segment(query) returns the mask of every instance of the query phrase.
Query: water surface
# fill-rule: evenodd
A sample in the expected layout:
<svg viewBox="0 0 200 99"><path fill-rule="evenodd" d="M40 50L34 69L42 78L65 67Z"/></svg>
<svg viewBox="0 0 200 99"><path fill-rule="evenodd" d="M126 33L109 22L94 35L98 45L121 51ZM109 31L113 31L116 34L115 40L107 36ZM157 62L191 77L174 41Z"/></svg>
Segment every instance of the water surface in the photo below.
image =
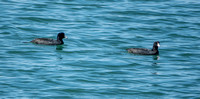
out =
<svg viewBox="0 0 200 99"><path fill-rule="evenodd" d="M116 98L123 99L175 99L180 98L189 99L187 98L196 99L200 98L200 66L200 43L199 45L200 37L200 2L196 0L56 0L58 1L45 0L41 1L37 0L0 0L0 65L0 98L72 98L79 99L83 98L88 99ZM69 39L64 39L65 45L54 46L38 45L30 43L23 43L39 37L56 38L58 32L65 32ZM161 41L160 55L154 56L135 55L127 53L125 49L135 47L151 49L154 41Z"/></svg>

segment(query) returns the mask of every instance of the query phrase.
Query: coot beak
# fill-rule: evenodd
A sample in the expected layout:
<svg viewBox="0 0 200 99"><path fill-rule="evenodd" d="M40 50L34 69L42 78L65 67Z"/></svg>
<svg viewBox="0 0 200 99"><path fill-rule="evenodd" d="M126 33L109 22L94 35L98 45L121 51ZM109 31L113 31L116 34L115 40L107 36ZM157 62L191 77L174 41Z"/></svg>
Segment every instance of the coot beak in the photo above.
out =
<svg viewBox="0 0 200 99"><path fill-rule="evenodd" d="M157 46L160 47L160 45L161 44L157 43Z"/></svg>
<svg viewBox="0 0 200 99"><path fill-rule="evenodd" d="M65 40L66 39L69 37L65 36Z"/></svg>

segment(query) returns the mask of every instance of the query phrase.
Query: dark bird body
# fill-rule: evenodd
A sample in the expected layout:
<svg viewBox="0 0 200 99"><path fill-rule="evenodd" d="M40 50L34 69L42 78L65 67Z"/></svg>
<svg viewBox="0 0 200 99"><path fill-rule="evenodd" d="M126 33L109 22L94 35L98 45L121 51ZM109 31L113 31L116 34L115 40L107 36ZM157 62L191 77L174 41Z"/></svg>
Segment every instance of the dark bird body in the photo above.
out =
<svg viewBox="0 0 200 99"><path fill-rule="evenodd" d="M33 43L37 44L50 45L60 45L64 44L63 40L61 39L66 38L68 37L65 37L65 34L61 32L61 34L60 32L57 36L57 40L52 39L48 38L37 38L31 41Z"/></svg>
<svg viewBox="0 0 200 99"><path fill-rule="evenodd" d="M126 50L130 53L136 54L147 55L158 55L159 54L158 47L160 46L160 42L158 41L156 42L154 42L153 47L152 49L140 48L130 48Z"/></svg>

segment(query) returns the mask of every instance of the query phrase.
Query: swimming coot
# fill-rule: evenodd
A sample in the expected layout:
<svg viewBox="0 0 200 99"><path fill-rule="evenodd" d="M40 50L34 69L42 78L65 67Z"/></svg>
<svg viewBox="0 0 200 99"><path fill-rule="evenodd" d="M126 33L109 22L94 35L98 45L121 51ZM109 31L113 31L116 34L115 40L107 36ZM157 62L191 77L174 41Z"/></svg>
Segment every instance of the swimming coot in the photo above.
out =
<svg viewBox="0 0 200 99"><path fill-rule="evenodd" d="M160 43L161 42L157 41L155 43L154 41L153 48L152 49L138 48L130 48L126 50L130 53L136 54L147 55L158 55L159 54L158 47L160 47Z"/></svg>
<svg viewBox="0 0 200 99"><path fill-rule="evenodd" d="M33 43L38 44L51 45L59 45L64 44L63 40L61 39L66 38L68 37L66 36L65 35L62 31L61 33L58 33L57 38L57 40L52 39L48 38L37 38L31 41Z"/></svg>

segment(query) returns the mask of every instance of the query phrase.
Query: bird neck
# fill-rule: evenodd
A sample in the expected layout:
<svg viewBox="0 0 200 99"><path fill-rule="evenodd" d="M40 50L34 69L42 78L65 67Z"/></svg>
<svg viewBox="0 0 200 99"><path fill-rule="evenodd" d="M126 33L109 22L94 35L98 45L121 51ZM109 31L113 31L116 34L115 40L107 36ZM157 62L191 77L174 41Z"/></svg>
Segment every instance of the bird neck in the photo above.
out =
<svg viewBox="0 0 200 99"><path fill-rule="evenodd" d="M153 46L152 51L158 51L158 47L157 46Z"/></svg>
<svg viewBox="0 0 200 99"><path fill-rule="evenodd" d="M57 37L57 41L60 41L62 45L63 44L64 44L63 40L61 39L63 38Z"/></svg>

